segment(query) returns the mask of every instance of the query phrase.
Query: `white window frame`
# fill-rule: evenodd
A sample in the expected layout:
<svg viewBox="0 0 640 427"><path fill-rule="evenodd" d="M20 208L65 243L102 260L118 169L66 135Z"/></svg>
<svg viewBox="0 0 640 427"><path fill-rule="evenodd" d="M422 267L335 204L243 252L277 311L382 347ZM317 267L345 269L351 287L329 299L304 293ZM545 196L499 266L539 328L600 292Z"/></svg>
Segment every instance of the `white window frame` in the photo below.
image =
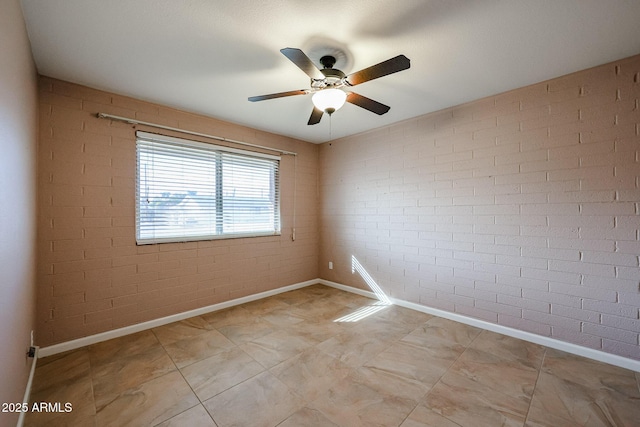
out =
<svg viewBox="0 0 640 427"><path fill-rule="evenodd" d="M164 243L281 235L279 173L280 157L262 153L145 132L136 131L136 216L135 221L136 241L137 245ZM163 171L158 165L154 171L159 177L148 177L149 169L154 170L149 156L162 156L165 163L170 156L167 151L176 151L176 162L170 164L169 169L182 163L181 170L185 170L184 161L194 153L201 165L211 163L213 172L208 172L207 168L198 167L202 172L196 172L194 167L190 173L196 173L199 185L208 185L209 177L205 176L209 173L216 176L207 188L216 194L205 199L196 198L191 201L191 209L196 209L196 214L186 208L182 211L178 209L171 210L186 217L189 213L200 219L205 218L204 224L189 228L185 225L173 227L163 226L161 222L145 221L141 218L144 208L143 203L150 203L149 188L153 187L152 194L156 195L165 186L177 185L169 177L170 172ZM264 173L269 174L268 192L267 196L268 214L259 214L269 219L259 230L237 230L247 226L235 218L255 218L255 215L247 215L246 210L264 208L264 197L260 198L260 204L250 204L251 197L235 204L233 197L225 194L235 194L236 188L228 186L229 181L223 178L225 167L237 166L245 184L237 190L248 192L256 191L247 180L247 168L256 166L256 173L261 171L263 176L260 191L264 193ZM228 200L231 205L238 205L238 210L224 207ZM159 213L166 214L168 210L157 209ZM183 235L177 232L181 226Z"/></svg>

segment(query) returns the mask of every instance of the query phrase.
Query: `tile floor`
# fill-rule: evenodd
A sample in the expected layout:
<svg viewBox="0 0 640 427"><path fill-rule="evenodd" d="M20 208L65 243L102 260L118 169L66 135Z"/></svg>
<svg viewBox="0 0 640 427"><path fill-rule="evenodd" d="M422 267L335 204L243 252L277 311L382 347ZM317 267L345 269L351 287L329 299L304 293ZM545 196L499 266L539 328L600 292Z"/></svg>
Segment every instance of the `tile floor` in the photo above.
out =
<svg viewBox="0 0 640 427"><path fill-rule="evenodd" d="M477 427L482 426L640 426L640 374L404 308L376 305L376 301L321 285L316 285L293 291L39 360L32 392L32 402L72 402L71 413L29 413L27 426L278 426L282 427L327 426ZM358 313L371 314L358 320Z"/></svg>

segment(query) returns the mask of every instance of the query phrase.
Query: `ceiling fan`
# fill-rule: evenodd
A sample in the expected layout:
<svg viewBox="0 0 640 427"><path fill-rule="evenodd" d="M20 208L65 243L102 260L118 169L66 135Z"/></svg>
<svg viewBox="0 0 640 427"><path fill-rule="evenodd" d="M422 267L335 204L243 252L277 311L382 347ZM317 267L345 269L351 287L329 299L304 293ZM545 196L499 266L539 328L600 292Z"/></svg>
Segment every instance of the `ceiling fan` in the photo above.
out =
<svg viewBox="0 0 640 427"><path fill-rule="evenodd" d="M400 55L364 69L348 75L337 69L333 68L336 62L336 57L329 55L322 56L319 61L323 68L319 69L313 62L302 50L295 48L284 48L279 51L310 77L311 81L310 88L250 97L249 101L253 102L298 95L313 94L312 100L314 107L307 125L313 125L319 123L324 113L331 115L343 105L345 101L380 115L387 113L390 107L371 99L345 89L375 79L410 68L410 61L405 55Z"/></svg>

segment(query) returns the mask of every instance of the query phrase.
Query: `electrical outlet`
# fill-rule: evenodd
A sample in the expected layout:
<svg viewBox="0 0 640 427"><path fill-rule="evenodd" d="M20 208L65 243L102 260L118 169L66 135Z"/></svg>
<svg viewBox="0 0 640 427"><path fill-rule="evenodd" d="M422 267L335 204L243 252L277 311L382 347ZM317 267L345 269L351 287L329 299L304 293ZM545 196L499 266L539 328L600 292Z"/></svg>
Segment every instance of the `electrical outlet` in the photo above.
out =
<svg viewBox="0 0 640 427"><path fill-rule="evenodd" d="M333 268L333 262L330 261L329 264L329 269L332 270Z"/></svg>

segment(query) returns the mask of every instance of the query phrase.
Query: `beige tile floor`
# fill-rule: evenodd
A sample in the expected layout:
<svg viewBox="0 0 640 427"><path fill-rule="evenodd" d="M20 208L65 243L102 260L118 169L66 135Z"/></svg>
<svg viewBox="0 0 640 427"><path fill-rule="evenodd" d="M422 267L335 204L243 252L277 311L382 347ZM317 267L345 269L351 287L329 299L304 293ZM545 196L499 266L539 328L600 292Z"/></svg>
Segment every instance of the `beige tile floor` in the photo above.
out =
<svg viewBox="0 0 640 427"><path fill-rule="evenodd" d="M482 426L640 426L640 374L401 307L376 305L376 301L321 285L316 285L293 291L39 360L32 392L32 402L71 402L73 409L71 413L28 413L27 426L278 426L282 427L327 426L477 427ZM335 321L363 310L374 313L356 321Z"/></svg>

